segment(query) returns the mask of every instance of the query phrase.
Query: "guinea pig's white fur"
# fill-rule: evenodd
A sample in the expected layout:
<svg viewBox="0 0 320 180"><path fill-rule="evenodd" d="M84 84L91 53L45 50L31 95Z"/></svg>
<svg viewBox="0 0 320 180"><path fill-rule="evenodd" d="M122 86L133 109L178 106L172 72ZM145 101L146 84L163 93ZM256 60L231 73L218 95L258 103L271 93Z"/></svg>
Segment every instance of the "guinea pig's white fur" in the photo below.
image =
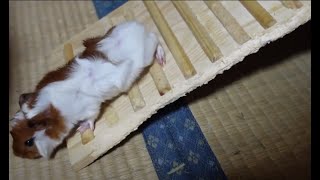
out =
<svg viewBox="0 0 320 180"><path fill-rule="evenodd" d="M101 103L129 90L133 83L138 77L145 67L151 65L155 56L160 64L164 63L164 52L155 33L147 32L143 25L135 21L131 21L117 25L113 30L111 34L99 42L97 48L100 51L106 56L108 60L98 57L86 58L82 59L78 56L73 60L77 63L73 64L72 69L65 80L53 82L47 85L39 92L33 108L29 108L25 103L21 108L27 119L31 119L44 110L50 105L54 106L59 111L65 122L67 131L61 135L58 140L47 137L43 130L35 133L35 143L40 154L44 157L49 158L54 149L62 142L74 125L82 121L87 122L92 130L94 129L94 123L99 113L100 109Z"/></svg>

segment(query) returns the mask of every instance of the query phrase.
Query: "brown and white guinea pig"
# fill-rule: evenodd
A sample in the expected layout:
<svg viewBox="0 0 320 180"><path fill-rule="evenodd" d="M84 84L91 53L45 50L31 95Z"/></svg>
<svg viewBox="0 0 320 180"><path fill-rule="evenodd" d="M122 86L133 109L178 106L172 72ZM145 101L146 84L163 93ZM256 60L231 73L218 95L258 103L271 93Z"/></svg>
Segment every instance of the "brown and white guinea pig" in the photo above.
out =
<svg viewBox="0 0 320 180"><path fill-rule="evenodd" d="M154 57L161 66L165 63L165 56L164 51L156 35L152 32L148 32L142 24L135 21L125 22L113 27L104 36L88 39L84 41L85 50L74 58L74 59L60 68L45 75L36 87L34 92L30 93L22 94L19 99L20 110L18 111L10 122L11 126L10 132L13 138L13 151L16 156L27 158L37 158L41 157L50 158L54 149L63 142L73 128L79 125L77 131L82 132L89 128L94 129L94 123L100 111L100 107L103 102L111 99L123 92L127 92L134 82L145 68L152 64Z"/></svg>

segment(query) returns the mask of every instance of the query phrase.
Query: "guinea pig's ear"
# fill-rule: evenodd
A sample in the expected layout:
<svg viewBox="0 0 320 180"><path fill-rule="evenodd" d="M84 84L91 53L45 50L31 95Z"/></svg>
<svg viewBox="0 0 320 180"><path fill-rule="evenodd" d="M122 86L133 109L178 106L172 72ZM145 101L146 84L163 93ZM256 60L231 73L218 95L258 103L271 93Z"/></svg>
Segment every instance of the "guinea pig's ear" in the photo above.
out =
<svg viewBox="0 0 320 180"><path fill-rule="evenodd" d="M19 104L20 108L21 108L23 104L31 98L34 94L35 93L24 93L20 95L19 100Z"/></svg>
<svg viewBox="0 0 320 180"><path fill-rule="evenodd" d="M59 142L54 140L50 138L46 135L44 134L45 130L43 130L36 133L36 136L34 141L40 155L45 158L49 160L55 148L58 146Z"/></svg>

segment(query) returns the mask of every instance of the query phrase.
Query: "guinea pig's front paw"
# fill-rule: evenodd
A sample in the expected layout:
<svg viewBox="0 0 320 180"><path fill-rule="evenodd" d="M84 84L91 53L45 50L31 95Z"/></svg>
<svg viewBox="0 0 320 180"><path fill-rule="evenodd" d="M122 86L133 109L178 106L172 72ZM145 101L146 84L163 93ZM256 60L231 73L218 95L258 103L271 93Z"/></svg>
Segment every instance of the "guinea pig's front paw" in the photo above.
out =
<svg viewBox="0 0 320 180"><path fill-rule="evenodd" d="M166 63L165 54L163 47L159 44L158 44L156 52L155 56L156 55L157 62L162 66Z"/></svg>
<svg viewBox="0 0 320 180"><path fill-rule="evenodd" d="M88 129L91 129L93 132L94 128L94 122L90 120L86 120L86 121L81 122L77 130L78 131L82 134L83 133Z"/></svg>

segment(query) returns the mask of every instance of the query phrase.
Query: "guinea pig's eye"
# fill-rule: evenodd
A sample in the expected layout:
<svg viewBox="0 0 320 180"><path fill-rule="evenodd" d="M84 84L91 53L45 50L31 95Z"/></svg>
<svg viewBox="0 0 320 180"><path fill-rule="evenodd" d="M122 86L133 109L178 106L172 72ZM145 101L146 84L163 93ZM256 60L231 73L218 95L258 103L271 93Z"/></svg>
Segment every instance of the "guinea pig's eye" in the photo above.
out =
<svg viewBox="0 0 320 180"><path fill-rule="evenodd" d="M34 138L30 138L29 140L25 141L25 145L30 147L33 146L34 142Z"/></svg>

